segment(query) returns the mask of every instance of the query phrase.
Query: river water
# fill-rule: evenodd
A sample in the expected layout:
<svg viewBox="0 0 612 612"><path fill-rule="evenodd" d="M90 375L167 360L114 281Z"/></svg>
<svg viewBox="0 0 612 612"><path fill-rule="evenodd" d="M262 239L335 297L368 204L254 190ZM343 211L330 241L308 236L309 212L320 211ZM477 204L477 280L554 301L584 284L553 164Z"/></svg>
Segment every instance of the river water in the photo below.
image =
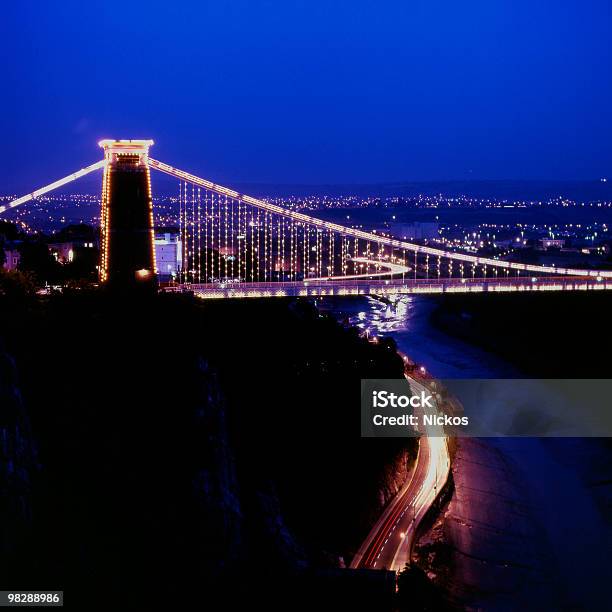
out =
<svg viewBox="0 0 612 612"><path fill-rule="evenodd" d="M596 609L605 601L607 583L612 577L606 551L612 550L612 518L609 511L612 506L612 487L595 487L592 483L609 482L612 475L610 449L599 439L489 438L487 442L501 450L505 457L516 466L533 505L533 511L541 529L555 567L556 585L563 608ZM497 356L436 329L429 321L436 301L426 297L403 296L392 305L373 298L324 298L319 306L371 334L393 337L399 349L436 378L521 378L517 368Z"/></svg>
<svg viewBox="0 0 612 612"><path fill-rule="evenodd" d="M454 338L438 330L430 324L429 317L436 303L431 299L417 296L402 296L392 305L374 298L367 297L350 299L344 298L325 298L321 303L322 310L331 310L340 320L348 319L350 323L373 334L391 337L395 340L400 351L406 354L419 365L425 367L431 375L437 378L507 378L518 377L518 371L508 363L492 354L460 340Z"/></svg>

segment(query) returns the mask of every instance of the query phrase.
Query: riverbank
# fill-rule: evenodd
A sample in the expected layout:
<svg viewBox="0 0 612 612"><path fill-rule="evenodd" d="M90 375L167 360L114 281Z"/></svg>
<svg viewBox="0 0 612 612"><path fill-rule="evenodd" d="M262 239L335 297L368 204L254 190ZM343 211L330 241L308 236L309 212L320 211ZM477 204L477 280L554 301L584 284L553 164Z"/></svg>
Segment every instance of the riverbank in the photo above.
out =
<svg viewBox="0 0 612 612"><path fill-rule="evenodd" d="M494 356L499 361L506 363L518 373L519 377L546 378L609 378L612 371L609 361L596 356L612 343L612 334L609 323L609 314L612 308L612 293L603 291L594 293L577 292L573 293L560 292L547 294L536 293L444 296L431 300L432 307L429 313L429 325L448 338L468 344Z"/></svg>
<svg viewBox="0 0 612 612"><path fill-rule="evenodd" d="M454 490L451 500L432 529L419 540L414 556L416 563L426 571L434 583L445 590L453 604L481 609L556 608L558 604L553 578L550 574L551 560L546 551L546 544L534 514L528 491L518 472L501 452L486 441L465 438L457 440L457 448L452 467Z"/></svg>

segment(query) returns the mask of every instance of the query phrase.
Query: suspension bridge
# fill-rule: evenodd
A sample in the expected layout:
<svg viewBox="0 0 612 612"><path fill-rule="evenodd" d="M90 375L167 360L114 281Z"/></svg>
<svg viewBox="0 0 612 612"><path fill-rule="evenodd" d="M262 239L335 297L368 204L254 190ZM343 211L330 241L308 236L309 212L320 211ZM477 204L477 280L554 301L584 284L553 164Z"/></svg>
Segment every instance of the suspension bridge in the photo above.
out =
<svg viewBox="0 0 612 612"><path fill-rule="evenodd" d="M202 298L229 298L374 294L378 295L524 291L584 291L612 289L612 271L536 265L486 257L414 243L333 223L243 194L149 157L152 140L104 140L99 143L104 151L103 159L0 207L0 215L98 170L103 170L102 190L100 282L123 285L155 283L158 273L154 247L155 217L150 176L152 169L178 179L176 202L180 245L180 272L174 282L159 285L164 291L191 292Z"/></svg>

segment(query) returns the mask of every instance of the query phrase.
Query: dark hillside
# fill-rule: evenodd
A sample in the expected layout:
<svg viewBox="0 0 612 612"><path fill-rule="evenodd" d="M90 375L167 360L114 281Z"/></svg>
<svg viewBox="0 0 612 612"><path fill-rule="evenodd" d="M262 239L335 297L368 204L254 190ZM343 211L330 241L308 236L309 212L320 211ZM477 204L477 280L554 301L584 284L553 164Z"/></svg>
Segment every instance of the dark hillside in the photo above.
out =
<svg viewBox="0 0 612 612"><path fill-rule="evenodd" d="M152 601L190 601L202 590L265 585L271 589L310 570L337 567L348 561L415 453L415 441L372 440L359 438L359 378L401 376L403 365L391 344L372 345L305 303L280 300L206 303L182 296L143 296L127 299L95 291L77 291L39 299L26 290L21 295L0 298L2 320L3 376L9 377L22 401L12 410L32 424L25 450L20 454L24 478L29 481L26 538L23 545L5 554L7 582L26 588L64 588L74 602L83 595L100 592L99 609L107 609L112 598L142 604L143 593L151 592ZM9 478L2 494L14 495ZM5 520L18 522L5 512Z"/></svg>

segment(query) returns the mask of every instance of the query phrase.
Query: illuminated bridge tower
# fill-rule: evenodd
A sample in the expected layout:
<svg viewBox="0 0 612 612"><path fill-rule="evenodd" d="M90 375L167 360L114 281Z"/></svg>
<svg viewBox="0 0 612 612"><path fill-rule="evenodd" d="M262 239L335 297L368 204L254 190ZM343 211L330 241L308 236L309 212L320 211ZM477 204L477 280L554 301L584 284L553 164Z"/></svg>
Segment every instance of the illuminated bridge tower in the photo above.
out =
<svg viewBox="0 0 612 612"><path fill-rule="evenodd" d="M148 152L153 140L102 140L99 144L105 151L105 162L102 192L100 281L110 285L127 288L138 285L154 285L156 280L155 273L154 228Z"/></svg>

